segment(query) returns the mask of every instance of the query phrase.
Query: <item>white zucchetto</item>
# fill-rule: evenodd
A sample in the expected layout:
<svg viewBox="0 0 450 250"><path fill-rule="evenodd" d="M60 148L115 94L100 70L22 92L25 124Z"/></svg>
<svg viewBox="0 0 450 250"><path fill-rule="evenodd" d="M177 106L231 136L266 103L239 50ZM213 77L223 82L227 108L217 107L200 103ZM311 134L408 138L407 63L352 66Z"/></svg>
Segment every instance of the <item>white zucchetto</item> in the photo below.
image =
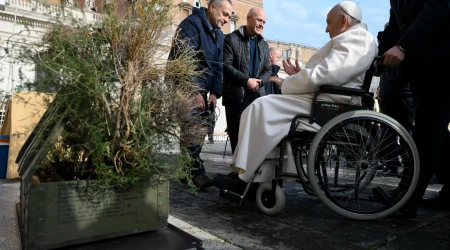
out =
<svg viewBox="0 0 450 250"><path fill-rule="evenodd" d="M339 2L339 6L349 15L355 19L361 22L362 18L362 14L360 9L358 5L355 3L351 1L344 1L340 3Z"/></svg>

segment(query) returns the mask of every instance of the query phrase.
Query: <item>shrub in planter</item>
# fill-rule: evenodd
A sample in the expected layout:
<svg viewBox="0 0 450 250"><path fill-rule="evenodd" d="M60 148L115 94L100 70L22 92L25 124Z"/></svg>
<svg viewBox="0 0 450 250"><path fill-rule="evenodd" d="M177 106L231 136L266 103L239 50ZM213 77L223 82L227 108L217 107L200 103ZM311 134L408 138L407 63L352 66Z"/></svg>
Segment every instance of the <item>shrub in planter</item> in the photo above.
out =
<svg viewBox="0 0 450 250"><path fill-rule="evenodd" d="M167 180L188 177L190 170L177 167L187 159L188 155L183 153L171 154L174 145L179 144L179 126L181 122L189 122L189 114L195 106L193 100L196 89L190 82L190 78L200 72L195 72L195 62L191 55L185 54L170 62L165 62L171 43L172 0L137 0L121 15L113 5L107 6L102 20L97 23L86 23L77 19L56 21L43 36L40 42L22 47L18 59L25 63L33 63L38 70L37 78L27 84L28 88L41 92L50 93L48 109L19 154L19 171L22 177L21 198L21 223L28 235L25 240L29 247L38 246L53 246L115 236L132 232L152 229L144 224L138 228L117 228L111 231L111 223L101 224L92 221L131 220L142 222L151 219L134 213L156 212L158 218L167 216L167 212L160 214L158 207L168 205L159 203L158 196L167 197ZM203 140L204 128L193 123L187 139L192 142ZM69 231L90 226L93 230L77 231L81 236L68 237ZM147 198L147 194L155 194L157 201ZM45 231L57 228L52 235ZM58 237L65 241L50 240ZM111 206L116 207L115 212L110 211ZM97 234L81 234L88 231ZM140 208L130 210L128 206ZM56 218L49 219L49 213Z"/></svg>

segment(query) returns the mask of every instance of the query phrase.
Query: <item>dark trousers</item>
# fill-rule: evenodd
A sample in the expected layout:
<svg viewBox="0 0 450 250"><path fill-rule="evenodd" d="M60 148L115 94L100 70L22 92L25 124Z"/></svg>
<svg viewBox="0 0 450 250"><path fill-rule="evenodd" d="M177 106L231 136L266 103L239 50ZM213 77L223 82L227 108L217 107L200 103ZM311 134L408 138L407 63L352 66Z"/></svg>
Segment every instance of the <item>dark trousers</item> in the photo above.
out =
<svg viewBox="0 0 450 250"><path fill-rule="evenodd" d="M446 137L448 134L448 126L450 122L450 98L448 98L448 91L421 91L424 93L418 93L417 98L417 102L415 116L415 125L413 133L414 140L419 152L420 162L420 170L419 181L411 199L412 203L419 204L424 194L432 176L436 172L441 152L447 146L444 146L448 141ZM445 81L441 82L442 86L449 83ZM447 183L449 177L446 175ZM449 187L447 185L444 190Z"/></svg>
<svg viewBox="0 0 450 250"><path fill-rule="evenodd" d="M227 125L228 136L229 136L232 153L234 154L237 145L239 132L240 121L242 113L245 109L246 106L242 103L241 102L237 102L232 105L229 105L225 106L225 109Z"/></svg>
<svg viewBox="0 0 450 250"><path fill-rule="evenodd" d="M382 113L387 115L391 117L401 124L411 135L414 127L413 123L414 119L415 105L412 97L407 97L403 98L398 96L385 96L380 98L380 109ZM382 147L385 152L383 155L387 155L385 166L392 171L396 170L401 164L398 156L403 153L398 151L399 146L397 142L397 137L393 135L393 131L390 130L385 132L385 138L389 138L385 142L386 146Z"/></svg>
<svg viewBox="0 0 450 250"><path fill-rule="evenodd" d="M185 149L189 155L190 159L187 166L184 166L185 168L190 169L192 178L193 177L206 173L204 166L203 161L200 156L203 144L204 136L205 138L206 132L202 138L195 138L195 141L201 141L201 144L197 144L189 141L189 133L185 132L190 129L192 125L201 126L207 126L208 119L209 115L209 111L207 110L196 110L192 111L191 115L190 120L181 126L181 133L182 137L180 146ZM203 96L206 105L207 99L206 95ZM185 134L185 136L182 135Z"/></svg>
<svg viewBox="0 0 450 250"><path fill-rule="evenodd" d="M436 172L438 183L443 183L444 185L439 194L450 198L450 158L448 154L450 153L450 131L447 133L443 147L441 151L440 157Z"/></svg>
<svg viewBox="0 0 450 250"><path fill-rule="evenodd" d="M216 117L215 110L213 109L211 110L210 108L208 118L207 117L208 133L208 137L210 137L212 138L214 134L214 130L216 121Z"/></svg>

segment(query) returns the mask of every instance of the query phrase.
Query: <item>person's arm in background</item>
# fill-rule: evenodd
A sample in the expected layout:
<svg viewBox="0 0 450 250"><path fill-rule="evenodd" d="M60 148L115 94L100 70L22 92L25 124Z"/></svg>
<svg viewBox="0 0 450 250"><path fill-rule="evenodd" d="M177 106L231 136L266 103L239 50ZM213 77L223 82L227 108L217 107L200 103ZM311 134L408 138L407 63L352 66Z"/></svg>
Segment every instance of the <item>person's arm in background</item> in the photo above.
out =
<svg viewBox="0 0 450 250"><path fill-rule="evenodd" d="M427 0L417 18L397 42L394 46L384 53L385 58L382 64L388 67L394 67L398 65L403 61L405 54L409 51L419 51L424 42L421 41L437 39L437 36L441 36L440 32L448 32L448 30L439 30L435 29L444 23L449 23L450 0Z"/></svg>

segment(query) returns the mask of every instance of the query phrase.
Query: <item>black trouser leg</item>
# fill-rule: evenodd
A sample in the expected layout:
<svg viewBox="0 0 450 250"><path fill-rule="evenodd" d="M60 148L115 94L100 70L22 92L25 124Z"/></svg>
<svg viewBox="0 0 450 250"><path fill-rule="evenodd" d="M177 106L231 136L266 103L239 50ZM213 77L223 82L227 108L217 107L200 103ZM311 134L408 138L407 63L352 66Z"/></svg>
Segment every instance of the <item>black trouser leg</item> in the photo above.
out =
<svg viewBox="0 0 450 250"><path fill-rule="evenodd" d="M381 98L380 102L380 106L381 112L391 117L401 124L410 134L412 134L414 117L415 107L412 97L408 97L404 98L397 96L386 96ZM397 171L397 167L401 166L398 156L404 152L399 152L399 146L397 142L397 137L393 130L387 130L384 135L386 139L385 142L385 146L383 146L383 153L386 157L386 167L392 171Z"/></svg>
<svg viewBox="0 0 450 250"><path fill-rule="evenodd" d="M431 92L427 93L424 93L419 96L415 116L415 125L413 133L413 137L419 151L420 163L420 173L418 183L412 198L412 202L418 204L423 196L430 180L435 171L438 164L440 154L444 144L445 138L448 132L448 127L450 120L450 100L447 92Z"/></svg>
<svg viewBox="0 0 450 250"><path fill-rule="evenodd" d="M437 177L439 183L443 183L444 185L440 191L440 195L448 197L450 197L450 156L448 155L450 152L450 132L447 132L446 139L443 148L442 148L440 157L436 172Z"/></svg>
<svg viewBox="0 0 450 250"><path fill-rule="evenodd" d="M229 136L232 153L234 154L238 140L239 131L240 119L244 108L238 105L233 105L235 106L226 106L225 109L227 125L228 136Z"/></svg>
<svg viewBox="0 0 450 250"><path fill-rule="evenodd" d="M182 137L180 142L180 146L186 150L190 157L190 161L185 168L190 169L192 178L202 174L205 174L206 172L203 162L200 156L203 144L204 134L202 138L190 138L192 136L189 131L192 125L201 126L207 126L207 119L209 115L209 112L205 110L192 110L190 118L181 127L181 133ZM208 102L205 94L203 97L205 104ZM200 144L193 143L201 140ZM194 139L194 142L190 141Z"/></svg>

